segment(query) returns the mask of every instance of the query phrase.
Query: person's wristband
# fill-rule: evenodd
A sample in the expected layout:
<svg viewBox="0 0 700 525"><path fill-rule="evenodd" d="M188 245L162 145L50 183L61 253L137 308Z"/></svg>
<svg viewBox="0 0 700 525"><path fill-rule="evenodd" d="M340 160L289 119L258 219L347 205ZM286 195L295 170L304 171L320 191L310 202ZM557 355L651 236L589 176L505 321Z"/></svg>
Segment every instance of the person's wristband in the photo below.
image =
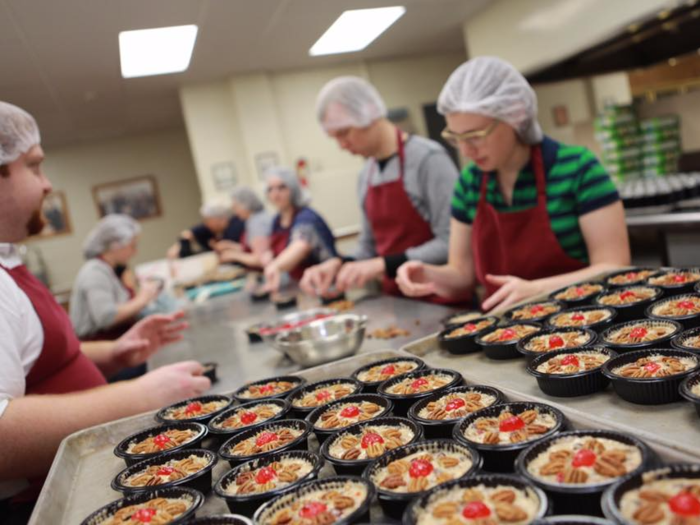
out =
<svg viewBox="0 0 700 525"><path fill-rule="evenodd" d="M391 254L384 257L385 267L385 275L390 278L395 278L398 270L401 265L402 265L409 260L405 252L398 254Z"/></svg>

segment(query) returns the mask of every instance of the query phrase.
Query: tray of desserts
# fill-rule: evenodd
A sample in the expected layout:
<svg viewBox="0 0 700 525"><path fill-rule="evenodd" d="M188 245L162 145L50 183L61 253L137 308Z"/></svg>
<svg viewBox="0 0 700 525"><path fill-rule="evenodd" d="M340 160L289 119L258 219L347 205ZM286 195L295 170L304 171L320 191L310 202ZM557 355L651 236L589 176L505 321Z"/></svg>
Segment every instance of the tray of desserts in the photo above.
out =
<svg viewBox="0 0 700 525"><path fill-rule="evenodd" d="M550 512L640 513L645 500L635 496L645 481L629 482L629 478L668 461L692 462L698 456L659 441L604 417L499 385L489 387L489 375L474 376L469 365L477 354L444 361L442 354L430 351L423 360L403 351L390 350L362 354L291 375L254 380L229 394L204 396L163 408L159 411L106 424L71 435L62 443L30 522L68 524L185 523L197 513L199 518L234 513L245 517L213 519L201 523L247 523L246 519L270 525L404 521L408 523L454 523L461 516L468 520L493 516L493 523L530 523ZM666 503L677 491L675 478L662 487L670 497L657 503L656 513L674 511ZM698 475L689 465L682 472L684 487L699 485ZM625 492L615 484L623 479L630 483Z"/></svg>

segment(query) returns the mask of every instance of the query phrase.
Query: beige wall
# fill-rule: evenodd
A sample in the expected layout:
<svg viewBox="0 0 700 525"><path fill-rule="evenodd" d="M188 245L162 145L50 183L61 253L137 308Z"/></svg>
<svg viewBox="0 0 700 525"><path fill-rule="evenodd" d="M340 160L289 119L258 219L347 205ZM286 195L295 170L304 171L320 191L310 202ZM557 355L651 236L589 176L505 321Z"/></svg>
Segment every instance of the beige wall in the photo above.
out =
<svg viewBox="0 0 700 525"><path fill-rule="evenodd" d="M335 142L326 137L316 121L315 102L317 93L326 82L340 75L360 75L374 83L382 94L389 108L407 108L417 133L426 133L421 106L435 101L447 77L466 57L461 53L400 59L350 63L333 67L236 76L216 83L184 86L180 93L184 116L202 193L211 197L216 191L212 182L211 167L218 162L227 161L235 164L239 182L261 187L256 166L256 156L265 152L275 152L282 165L293 166L298 158L305 157L310 165L309 181L315 207L322 213L335 230L356 226L359 220L359 210L356 198L356 176L364 161L340 150Z"/></svg>
<svg viewBox="0 0 700 525"><path fill-rule="evenodd" d="M681 133L682 151L687 152L700 151L700 119L697 118L700 113L700 91L694 91L689 93L658 99L654 102L645 102L639 105L639 112L640 118L645 118L656 117L673 114L680 115L681 125Z"/></svg>
<svg viewBox="0 0 700 525"><path fill-rule="evenodd" d="M567 57L612 35L629 24L676 3L671 0L493 0L490 4L464 23L465 42L471 56L488 55L497 56L509 61L522 72L528 73Z"/></svg>
<svg viewBox="0 0 700 525"><path fill-rule="evenodd" d="M58 290L69 289L83 261L81 248L83 240L98 218L91 188L96 184L116 181L144 174L153 174L157 180L161 198L162 217L142 221L143 231L135 263L162 258L168 246L174 242L178 232L198 221L200 193L185 130L179 129L114 140L57 148L46 148L45 170L55 189L65 191L74 233L43 240L31 241L32 245L38 247L47 261L52 288Z"/></svg>

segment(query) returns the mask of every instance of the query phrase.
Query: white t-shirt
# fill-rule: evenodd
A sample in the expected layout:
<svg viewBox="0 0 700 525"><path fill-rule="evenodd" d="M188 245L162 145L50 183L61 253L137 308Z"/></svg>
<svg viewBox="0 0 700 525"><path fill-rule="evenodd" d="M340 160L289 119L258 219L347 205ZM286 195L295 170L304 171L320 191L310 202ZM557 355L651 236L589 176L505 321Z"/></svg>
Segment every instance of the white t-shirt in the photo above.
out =
<svg viewBox="0 0 700 525"><path fill-rule="evenodd" d="M0 267L0 418L11 399L24 396L26 389L26 377L37 360L43 347L44 333L39 318L27 296L4 269ZM0 265L11 270L22 263L15 245L0 243ZM0 501L17 493L26 485L26 481L14 480L0 483Z"/></svg>

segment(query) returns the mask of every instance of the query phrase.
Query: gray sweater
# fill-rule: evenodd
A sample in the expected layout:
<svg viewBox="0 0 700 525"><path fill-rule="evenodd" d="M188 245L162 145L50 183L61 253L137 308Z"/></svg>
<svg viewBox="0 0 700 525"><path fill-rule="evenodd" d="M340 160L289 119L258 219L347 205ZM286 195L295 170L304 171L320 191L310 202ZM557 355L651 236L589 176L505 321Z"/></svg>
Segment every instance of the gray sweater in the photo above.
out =
<svg viewBox="0 0 700 525"><path fill-rule="evenodd" d="M77 276L73 287L70 304L70 317L76 334L81 338L93 335L97 332L111 327L116 316L118 305L125 303L130 299L129 293L118 278L113 269L106 263L98 259L89 259L81 268Z"/></svg>
<svg viewBox="0 0 700 525"><path fill-rule="evenodd" d="M405 144L405 163L404 186L410 200L418 212L430 225L434 238L426 243L408 249L405 254L409 260L417 260L434 264L441 264L447 262L451 211L451 201L458 175L458 171L450 157L440 144L427 138L411 135ZM382 172L374 159L368 159L360 173L358 184L358 196L362 211L362 225L355 259L367 259L377 256L371 228L364 207L369 175L373 186L397 180L400 175L399 157L395 154L388 162Z"/></svg>

